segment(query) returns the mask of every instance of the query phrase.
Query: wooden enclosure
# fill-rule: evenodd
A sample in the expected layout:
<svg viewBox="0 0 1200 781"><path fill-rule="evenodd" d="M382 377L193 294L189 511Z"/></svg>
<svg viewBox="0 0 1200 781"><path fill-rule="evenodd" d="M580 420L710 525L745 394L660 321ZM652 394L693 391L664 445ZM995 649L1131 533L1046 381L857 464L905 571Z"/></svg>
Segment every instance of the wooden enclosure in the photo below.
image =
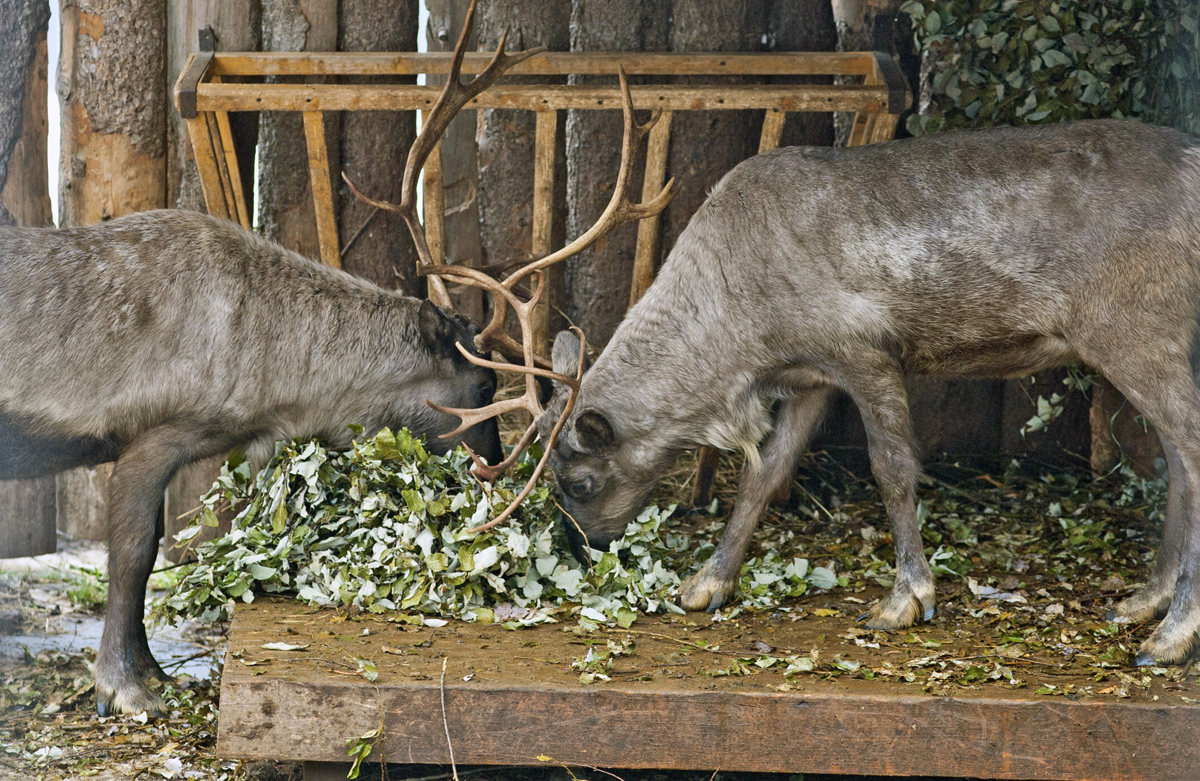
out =
<svg viewBox="0 0 1200 781"><path fill-rule="evenodd" d="M192 55L176 86L176 105L188 124L209 213L250 226L250 215L229 127L230 111L298 111L304 114L309 165L322 261L340 267L330 164L324 132L323 111L425 111L433 106L441 87L388 83L388 78L446 74L451 56L445 53L242 53L200 52ZM657 78L691 76L689 85L641 84L630 87L635 108L662 110L663 114L649 137L643 190L654 195L666 180L672 115L678 111L761 110L764 116L759 152L777 147L788 111L855 111L851 146L892 139L900 113L912 103L908 87L892 57L880 52L733 54L554 53L537 55L509 71L512 76L611 75L622 65L630 76ZM533 253L550 253L556 131L563 110L620 110L620 92L615 80L611 86L498 84L468 104L468 108L516 109L536 112L533 220ZM431 155L424 168L424 223L434 259L444 261L444 199L440 148ZM658 216L639 225L631 303L639 298L652 281L659 250ZM861 83L841 85L729 84L728 77L854 76ZM465 57L463 73L476 73L486 65L491 55L473 52ZM539 352L545 354L548 316L544 306L535 324ZM443 285L431 279L429 296L436 304L450 305ZM371 84L342 84L338 77L372 77ZM263 83L265 77L289 77L302 83Z"/></svg>

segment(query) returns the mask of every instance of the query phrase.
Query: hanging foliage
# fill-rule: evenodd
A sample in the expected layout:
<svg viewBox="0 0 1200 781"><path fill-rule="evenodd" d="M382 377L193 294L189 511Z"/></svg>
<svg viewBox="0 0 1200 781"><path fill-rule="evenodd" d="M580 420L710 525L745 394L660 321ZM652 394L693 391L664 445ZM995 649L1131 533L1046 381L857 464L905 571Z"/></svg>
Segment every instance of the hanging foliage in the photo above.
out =
<svg viewBox="0 0 1200 781"><path fill-rule="evenodd" d="M1200 113L1197 108L1200 73L1200 37L1197 33L1200 4L1197 0L1095 0L1071 3L1011 0L910 0L900 8L911 17L915 41L925 61L921 112L909 118L907 128L914 136L946 129L1032 124L1102 117L1130 117L1200 133Z"/></svg>

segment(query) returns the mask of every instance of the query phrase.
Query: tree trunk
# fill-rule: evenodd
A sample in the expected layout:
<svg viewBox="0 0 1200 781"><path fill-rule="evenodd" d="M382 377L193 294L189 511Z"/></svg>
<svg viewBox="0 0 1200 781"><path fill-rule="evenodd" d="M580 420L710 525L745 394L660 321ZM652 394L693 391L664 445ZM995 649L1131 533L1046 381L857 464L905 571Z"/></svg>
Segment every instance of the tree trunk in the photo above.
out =
<svg viewBox="0 0 1200 781"><path fill-rule="evenodd" d="M134 212L166 206L166 84L165 61L166 22L165 4L152 0L62 0L62 48L56 87L61 106L60 223L66 227L89 225ZM58 527L67 533L92 539L105 538L105 494L110 465L93 469L72 470L58 476Z"/></svg>
<svg viewBox="0 0 1200 781"><path fill-rule="evenodd" d="M637 225L627 224L565 262L563 308L570 320L581 327L591 344L601 348L609 339L628 307L637 231ZM619 171L622 122L619 111L570 111L566 123L567 187L567 236L577 237L595 222L609 201ZM649 0L572 0L570 38L571 51L667 51L670 41L670 5ZM613 83L612 77L572 77L572 83Z"/></svg>
<svg viewBox="0 0 1200 781"><path fill-rule="evenodd" d="M478 189L479 185L479 159L476 139L477 111L463 109L451 122L441 140L443 175L445 195L445 254L448 262L478 265L483 257ZM470 0L426 0L429 11L426 38L428 51L452 51L461 31ZM485 308L482 291L470 286L452 286L449 291L456 310L480 323L484 320ZM467 49L475 50L479 26L477 22ZM445 83L442 78L429 77L426 82L431 85Z"/></svg>
<svg viewBox="0 0 1200 781"><path fill-rule="evenodd" d="M0 86L0 141L0 225L48 226L53 224L47 177L47 92L48 88L47 33L50 10L47 0L0 0ZM0 481L0 559L53 553L56 547L55 478Z"/></svg>
<svg viewBox="0 0 1200 781"><path fill-rule="evenodd" d="M834 51L837 47L837 32L831 5L827 0L773 0L769 15L768 47L774 51ZM801 145L808 146L829 146L833 144L833 114L829 112L793 112L788 115L781 139L781 146ZM832 77L790 78L786 83L813 83L832 84ZM782 83L785 78L779 77L776 81Z"/></svg>
<svg viewBox="0 0 1200 781"><path fill-rule="evenodd" d="M400 289L411 295L420 295L424 284L415 275L415 248L402 218L396 213L379 211L355 198L339 177L335 177L339 204L339 230L343 269L386 288ZM415 112L345 112L341 122L341 167L361 191L389 201L399 202L401 184L408 150L415 136ZM341 0L340 9L338 51L416 51L419 0L392 2L386 0Z"/></svg>
<svg viewBox="0 0 1200 781"><path fill-rule="evenodd" d="M307 147L301 114L297 112L264 112L260 118L259 138L258 227L263 234L288 248L314 259L320 259L320 253L307 159ZM332 51L336 49L338 31L337 0L262 0L263 51ZM336 138L336 124L332 115L326 114L326 137L331 141ZM330 160L331 171L340 169L336 160ZM336 143L328 143L331 151L339 149Z"/></svg>
<svg viewBox="0 0 1200 781"><path fill-rule="evenodd" d="M672 247L695 212L721 177L739 163L757 153L762 124L762 111L708 111L704 112L679 112L673 119L668 170L683 185L665 213L663 247ZM720 0L674 0L671 50L678 52L761 51L767 35L769 3L765 0L729 4ZM680 78L681 83L694 83L696 79ZM732 78L730 84L744 80Z"/></svg>

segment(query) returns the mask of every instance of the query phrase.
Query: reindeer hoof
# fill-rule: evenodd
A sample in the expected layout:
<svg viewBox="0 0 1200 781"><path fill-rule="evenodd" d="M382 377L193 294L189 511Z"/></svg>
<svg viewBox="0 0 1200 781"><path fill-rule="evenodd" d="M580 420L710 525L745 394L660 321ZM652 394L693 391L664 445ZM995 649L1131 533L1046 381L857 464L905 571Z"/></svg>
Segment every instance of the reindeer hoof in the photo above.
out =
<svg viewBox="0 0 1200 781"><path fill-rule="evenodd" d="M729 580L709 575L703 568L683 583L680 589L680 606L688 612L699 611L714 612L729 601L737 590L738 582L736 578Z"/></svg>
<svg viewBox="0 0 1200 781"><path fill-rule="evenodd" d="M1106 617L1108 621L1121 621L1136 623L1163 618L1169 609L1174 589L1163 588L1147 585L1120 602L1112 609L1107 612Z"/></svg>
<svg viewBox="0 0 1200 781"><path fill-rule="evenodd" d="M912 626L921 621L928 621L933 618L935 605L935 591L932 583L916 587L897 582L890 594L874 605L857 619L861 622L865 622L867 628L882 630L904 629Z"/></svg>
<svg viewBox="0 0 1200 781"><path fill-rule="evenodd" d="M166 706L162 698L145 686L126 686L115 689L110 689L97 684L96 691L97 713L102 717L121 714L137 714L145 711L148 716L156 718L164 716L166 712Z"/></svg>

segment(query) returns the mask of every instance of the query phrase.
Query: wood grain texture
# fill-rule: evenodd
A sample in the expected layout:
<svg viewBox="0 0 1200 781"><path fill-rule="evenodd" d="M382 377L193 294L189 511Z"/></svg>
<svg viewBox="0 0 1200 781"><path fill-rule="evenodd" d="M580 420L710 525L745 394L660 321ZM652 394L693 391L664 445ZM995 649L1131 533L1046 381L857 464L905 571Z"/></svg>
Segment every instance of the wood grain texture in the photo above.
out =
<svg viewBox="0 0 1200 781"><path fill-rule="evenodd" d="M555 165L557 155L558 111L552 110L536 112L531 247L534 256L548 254L552 249L552 233L554 217ZM550 354L549 322L554 290L551 285L546 284L540 301L534 309L531 320L534 350L537 354L548 358Z"/></svg>
<svg viewBox="0 0 1200 781"><path fill-rule="evenodd" d="M780 143L787 114L777 110L769 110L764 113L763 122L758 151L760 153L778 148Z"/></svg>
<svg viewBox="0 0 1200 781"><path fill-rule="evenodd" d="M785 111L827 111L838 110L876 112L884 110L889 92L886 86L784 85L716 85L679 86L646 85L630 87L635 108L683 111L774 109ZM199 111L301 111L422 110L432 107L441 88L401 85L276 84L201 83L196 91ZM534 111L551 109L620 110L619 87L593 87L517 85L500 85L491 89L466 104L472 108L520 109Z"/></svg>
<svg viewBox="0 0 1200 781"><path fill-rule="evenodd" d="M441 146L440 141L430 153L423 169L423 216L425 236L434 264L442 264L445 258L445 201ZM443 279L435 275L428 275L426 279L428 287L428 299L439 306L448 309L452 308L452 303Z"/></svg>
<svg viewBox="0 0 1200 781"><path fill-rule="evenodd" d="M680 657L680 646L644 634L643 626L668 639L687 630L654 618L636 624L637 656L643 666L602 685L580 686L568 662L584 646L567 644L557 626L543 626L518 632L457 622L439 629L404 629L381 619L348 624L332 611L312 611L293 601L268 599L237 607L228 648L253 667L229 659L222 680L218 755L227 758L343 762L346 738L384 725L385 754L390 762L447 764L438 672L446 657L445 713L458 764L540 765L539 755L563 764L606 767L880 775L917 775L1009 779L1107 779L1114 781L1193 779L1200 756L1200 710L1163 691L1158 702L1147 692L1132 700L1048 697L1012 687L957 688L953 697L924 694L919 687L884 681L837 681L805 676L791 692L762 684L766 675L714 679L701 674L675 681L665 656ZM799 642L800 634L834 638L848 617L781 624L771 642ZM730 646L765 632L763 626L709 630L703 636ZM354 657L371 659L379 667L378 681L367 682L341 661ZM272 641L311 643L305 652L269 652L261 646ZM691 664L729 663L698 650Z"/></svg>
<svg viewBox="0 0 1200 781"><path fill-rule="evenodd" d="M326 139L323 111L305 111L304 116L304 127L307 146L308 167L314 204L321 262L336 268L341 268L336 219L331 186L329 157Z"/></svg>
<svg viewBox="0 0 1200 781"><path fill-rule="evenodd" d="M686 57L675 53L630 52L573 52L545 52L516 65L508 72L512 75L616 75L618 65L624 66L628 75L866 75L874 69L874 53L868 52L689 53ZM212 72L224 75L384 75L444 74L449 70L450 54L441 52L309 53L302 55L279 52L217 53ZM490 60L492 52L467 52L464 58L462 72L467 75L480 72Z"/></svg>
<svg viewBox="0 0 1200 781"><path fill-rule="evenodd" d="M660 213L639 221L629 304L630 308L645 294L654 278L661 245ZM651 129L647 143L646 160L641 201L646 202L658 195L665 183L673 112L664 110L655 126Z"/></svg>

